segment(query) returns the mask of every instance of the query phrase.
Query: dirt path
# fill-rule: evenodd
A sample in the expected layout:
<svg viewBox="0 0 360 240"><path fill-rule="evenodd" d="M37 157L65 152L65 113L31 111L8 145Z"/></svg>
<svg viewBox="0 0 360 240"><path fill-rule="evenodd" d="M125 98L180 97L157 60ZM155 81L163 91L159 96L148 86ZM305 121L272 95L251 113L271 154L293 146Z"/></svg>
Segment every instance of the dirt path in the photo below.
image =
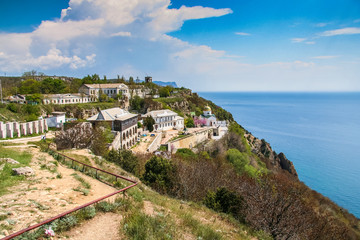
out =
<svg viewBox="0 0 360 240"><path fill-rule="evenodd" d="M98 198L115 191L115 188L109 186L79 172L59 165L56 167L54 159L46 153L41 152L36 148L27 148L22 149L33 154L32 161L29 166L35 170L36 175L32 177L28 177L26 181L11 188L10 193L0 197L0 214L6 214L13 224L9 233L17 231L70 209ZM73 191L83 185L71 175L75 173L82 177L91 186L86 197L83 192Z"/></svg>
<svg viewBox="0 0 360 240"><path fill-rule="evenodd" d="M15 139L0 140L0 142L9 143L23 143L25 144L30 141L39 141L43 138L42 137L44 134L41 135L33 137L13 138ZM51 138L55 137L55 134L53 132L49 131L50 132L46 133L46 138Z"/></svg>
<svg viewBox="0 0 360 240"><path fill-rule="evenodd" d="M97 214L93 219L83 222L82 224L63 234L66 238L74 240L94 239L101 240L113 240L122 239L125 237L120 235L120 230L119 232L120 225L121 219L122 221L122 216L114 213L105 213L103 214ZM59 236L59 238L54 239L61 239L62 236Z"/></svg>

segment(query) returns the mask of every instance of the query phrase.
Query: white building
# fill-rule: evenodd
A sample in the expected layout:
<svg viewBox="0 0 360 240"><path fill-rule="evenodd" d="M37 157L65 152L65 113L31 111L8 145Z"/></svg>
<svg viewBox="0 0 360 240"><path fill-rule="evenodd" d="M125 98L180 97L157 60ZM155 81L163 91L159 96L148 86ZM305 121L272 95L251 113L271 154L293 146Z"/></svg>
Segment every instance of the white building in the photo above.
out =
<svg viewBox="0 0 360 240"><path fill-rule="evenodd" d="M113 98L117 95L121 93L124 96L130 97L130 94L128 86L122 83L110 83L108 84L86 84L82 85L79 89L79 93L82 93L98 99L99 98L101 94L105 94L109 97Z"/></svg>
<svg viewBox="0 0 360 240"><path fill-rule="evenodd" d="M134 145L137 141L137 133L138 129L137 126L137 122L138 118L136 114L132 114L129 112L120 108L114 108L102 110L97 114L87 119L89 121L95 124L98 122L104 122L110 125L111 129L117 133L115 134L119 134L118 145L123 149L127 149Z"/></svg>
<svg viewBox="0 0 360 240"><path fill-rule="evenodd" d="M52 115L54 116L47 117L46 120L48 127L53 127L60 128L62 124L64 124L66 120L65 113L66 112L52 112Z"/></svg>
<svg viewBox="0 0 360 240"><path fill-rule="evenodd" d="M155 120L154 129L157 130L168 130L174 128L178 129L180 130L184 128L184 118L180 116L176 113L170 110L159 110L155 111L152 111L142 116L143 119L149 116L150 116Z"/></svg>
<svg viewBox="0 0 360 240"><path fill-rule="evenodd" d="M44 95L43 104L75 104L82 103L95 102L97 99L95 97L91 97L91 96L79 93L69 94L70 93L66 94L48 94Z"/></svg>

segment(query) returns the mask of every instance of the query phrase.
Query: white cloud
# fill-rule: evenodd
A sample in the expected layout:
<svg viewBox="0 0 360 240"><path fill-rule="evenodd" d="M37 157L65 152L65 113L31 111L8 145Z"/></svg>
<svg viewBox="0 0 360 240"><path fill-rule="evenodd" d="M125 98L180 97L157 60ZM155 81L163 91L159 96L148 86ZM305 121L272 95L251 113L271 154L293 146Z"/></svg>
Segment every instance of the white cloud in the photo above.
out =
<svg viewBox="0 0 360 240"><path fill-rule="evenodd" d="M101 51L114 53L113 48L121 48L121 38L114 38L118 42L111 42L108 47L105 43L107 36L133 37L133 30L138 38L156 41L161 41L165 33L179 29L186 20L222 16L231 13L231 9L217 9L199 6L193 7L182 6L178 9L169 9L170 0L70 0L68 8L62 10L60 19L52 21L43 21L32 33L0 33L0 50L9 61L2 63L0 69L7 69L7 71L18 71L25 67L31 67L43 69L56 69L66 65L73 69L77 69L89 66L94 63L94 59ZM128 49L134 49L142 46L131 46L126 48L129 54Z"/></svg>
<svg viewBox="0 0 360 240"><path fill-rule="evenodd" d="M306 41L305 43L309 45L313 45L317 43L314 41Z"/></svg>
<svg viewBox="0 0 360 240"><path fill-rule="evenodd" d="M332 87L336 90L340 90L335 83L340 79L354 79L356 86L352 88L360 89L357 77L358 70L350 69L348 65L346 71L340 71L335 67L321 65L323 61L310 62L300 61L277 62L266 64L248 64L241 58L220 50L216 50L204 45L198 46L168 35L168 32L179 30L186 20L221 16L232 13L231 9L216 9L199 6L193 7L169 8L171 0L70 0L69 7L61 12L61 17L54 21L44 21L32 33L0 33L0 71L18 74L31 69L46 70L47 74L82 76L95 73L115 78L117 74L128 76L137 76L141 77L148 73L154 79L166 81L175 81L180 85L203 91L214 90L218 91L229 90L259 91L270 90L319 90ZM313 44L312 38L293 38L293 42L308 44ZM239 36L247 34L240 32Z"/></svg>
<svg viewBox="0 0 360 240"><path fill-rule="evenodd" d="M242 32L237 32L234 34L242 36L250 36L251 34L250 33Z"/></svg>
<svg viewBox="0 0 360 240"><path fill-rule="evenodd" d="M317 27L324 27L330 24L328 23L318 23L314 25Z"/></svg>
<svg viewBox="0 0 360 240"><path fill-rule="evenodd" d="M199 19L213 17L218 17L232 13L232 10L227 8L225 9L216 9L205 7L197 6L193 7L189 7L183 6L179 9L168 9L166 5L166 7L160 8L153 12L148 15L153 20L149 23L149 27L159 34L170 32L179 29L183 25L184 21L192 19Z"/></svg>
<svg viewBox="0 0 360 240"><path fill-rule="evenodd" d="M343 35L347 35L360 34L360 28L354 27L347 27L349 28L345 28L333 30L325 31L319 34L321 36L327 37L332 36Z"/></svg>
<svg viewBox="0 0 360 240"><path fill-rule="evenodd" d="M332 59L340 57L338 56L316 56L311 58L315 59Z"/></svg>
<svg viewBox="0 0 360 240"><path fill-rule="evenodd" d="M116 36L127 37L131 37L131 32L121 32L123 31L111 34L111 36Z"/></svg>
<svg viewBox="0 0 360 240"><path fill-rule="evenodd" d="M56 22L54 21L43 21L39 27L32 33L33 37L37 37L43 41L54 42L69 40L73 38L87 36L95 36L99 35L105 23L103 19L97 19L95 20L72 21L70 20L65 22L61 21Z"/></svg>
<svg viewBox="0 0 360 240"><path fill-rule="evenodd" d="M303 42L307 40L307 38L293 38L290 40L294 43L299 43Z"/></svg>

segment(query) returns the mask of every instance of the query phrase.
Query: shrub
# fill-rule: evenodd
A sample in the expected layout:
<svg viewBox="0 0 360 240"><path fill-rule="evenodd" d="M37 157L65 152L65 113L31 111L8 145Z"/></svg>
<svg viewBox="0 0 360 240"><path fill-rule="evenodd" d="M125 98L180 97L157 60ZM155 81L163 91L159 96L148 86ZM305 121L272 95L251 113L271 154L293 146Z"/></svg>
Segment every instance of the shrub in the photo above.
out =
<svg viewBox="0 0 360 240"><path fill-rule="evenodd" d="M96 210L103 212L115 212L121 205L121 203L120 202L110 203L106 201L104 201L97 203L95 206Z"/></svg>
<svg viewBox="0 0 360 240"><path fill-rule="evenodd" d="M189 118L185 119L185 125L187 128L191 128L195 127L194 120L192 118Z"/></svg>
<svg viewBox="0 0 360 240"><path fill-rule="evenodd" d="M243 210L242 210L244 203L243 204L243 199L235 193L230 191L223 187L222 188L218 188L216 192L209 191L204 200L204 204L208 207L215 210L216 211L222 212L230 214L236 218L236 219L243 220L244 218Z"/></svg>
<svg viewBox="0 0 360 240"><path fill-rule="evenodd" d="M244 173L245 173L252 177L256 177L257 169L250 165L248 164L250 163L249 156L247 153L240 152L239 150L235 149L229 149L227 152L226 157L229 162L232 163L232 164L236 170L240 175Z"/></svg>
<svg viewBox="0 0 360 240"><path fill-rule="evenodd" d="M187 159L191 158L195 158L196 156L196 155L191 149L185 148L181 148L176 151L176 155L177 155L183 158Z"/></svg>
<svg viewBox="0 0 360 240"><path fill-rule="evenodd" d="M76 211L76 216L79 221L83 220L87 220L92 218L95 217L96 213L96 211L95 207L91 206L87 206L89 207L86 207L82 209L77 212Z"/></svg>
<svg viewBox="0 0 360 240"><path fill-rule="evenodd" d="M155 125L155 121L151 116L147 116L144 120L143 122L145 127L150 131L148 132L152 132L154 128L153 127L154 123Z"/></svg>
<svg viewBox="0 0 360 240"><path fill-rule="evenodd" d="M6 107L6 108L12 112L16 113L20 110L19 109L18 105L14 103L9 103L11 104L7 104Z"/></svg>
<svg viewBox="0 0 360 240"><path fill-rule="evenodd" d="M76 225L77 225L78 221L76 217L71 215L69 215L62 218L56 220L51 223L51 226L54 231L57 232L67 231L68 230Z"/></svg>
<svg viewBox="0 0 360 240"><path fill-rule="evenodd" d="M147 184L159 191L164 193L167 192L173 188L174 182L173 177L174 179L174 168L170 160L155 156L153 156L145 165L145 172L142 177L142 180Z"/></svg>
<svg viewBox="0 0 360 240"><path fill-rule="evenodd" d="M106 156L106 159L111 162L113 162L120 166L125 170L129 172L134 174L138 174L138 163L139 161L137 157L129 150L125 150L119 149L118 151L114 150L110 150Z"/></svg>

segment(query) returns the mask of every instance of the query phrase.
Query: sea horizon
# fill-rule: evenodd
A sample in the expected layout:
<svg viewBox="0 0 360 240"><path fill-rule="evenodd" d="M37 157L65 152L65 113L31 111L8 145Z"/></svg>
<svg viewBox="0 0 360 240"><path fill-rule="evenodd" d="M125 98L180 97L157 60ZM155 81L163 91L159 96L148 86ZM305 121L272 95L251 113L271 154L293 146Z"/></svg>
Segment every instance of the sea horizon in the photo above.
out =
<svg viewBox="0 0 360 240"><path fill-rule="evenodd" d="M355 112L360 106L360 92L263 92L199 92L200 96L211 100L233 114L234 119L247 130L260 139L264 138L272 147L278 153L282 152L293 162L301 180L312 189L324 195L359 218L360 214L360 184L357 180L360 173L360 162L356 161L360 158L360 142L356 140L360 130L360 113Z"/></svg>

